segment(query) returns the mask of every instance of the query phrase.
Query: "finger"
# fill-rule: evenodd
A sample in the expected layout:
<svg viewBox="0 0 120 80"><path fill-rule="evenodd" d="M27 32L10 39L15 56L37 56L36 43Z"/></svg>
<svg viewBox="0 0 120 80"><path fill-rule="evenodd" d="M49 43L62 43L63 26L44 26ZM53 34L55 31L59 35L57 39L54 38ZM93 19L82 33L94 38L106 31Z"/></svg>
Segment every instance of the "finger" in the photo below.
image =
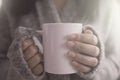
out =
<svg viewBox="0 0 120 80"><path fill-rule="evenodd" d="M28 47L34 44L34 41L31 39L27 39L22 42L22 46L23 50L27 49Z"/></svg>
<svg viewBox="0 0 120 80"><path fill-rule="evenodd" d="M36 45L32 45L23 52L24 54L25 59L28 60L29 59L37 53L39 52L39 50L37 46Z"/></svg>
<svg viewBox="0 0 120 80"><path fill-rule="evenodd" d="M38 76L42 74L40 73L43 73L44 69L43 68L43 64L38 64L37 66L32 69L33 74L38 75Z"/></svg>
<svg viewBox="0 0 120 80"><path fill-rule="evenodd" d="M92 31L87 29L87 30L84 31L85 34L93 34L93 32Z"/></svg>
<svg viewBox="0 0 120 80"><path fill-rule="evenodd" d="M71 52L69 53L68 54L68 55L71 59L83 64L88 66L93 67L97 66L98 62L98 59L93 57L87 56L79 53Z"/></svg>
<svg viewBox="0 0 120 80"><path fill-rule="evenodd" d="M39 54L37 54L31 58L27 61L29 68L32 69L42 61L42 59Z"/></svg>
<svg viewBox="0 0 120 80"><path fill-rule="evenodd" d="M72 64L73 67L80 72L85 73L89 72L91 69L91 68L83 65L75 61L73 61Z"/></svg>
<svg viewBox="0 0 120 80"><path fill-rule="evenodd" d="M99 48L96 46L88 44L82 43L76 41L74 42L72 41L68 41L67 43L67 47L73 51L80 53L83 53L90 56L97 57L99 54Z"/></svg>
<svg viewBox="0 0 120 80"><path fill-rule="evenodd" d="M95 35L89 34L72 34L67 36L68 40L81 42L93 45L97 45L98 41L97 37Z"/></svg>

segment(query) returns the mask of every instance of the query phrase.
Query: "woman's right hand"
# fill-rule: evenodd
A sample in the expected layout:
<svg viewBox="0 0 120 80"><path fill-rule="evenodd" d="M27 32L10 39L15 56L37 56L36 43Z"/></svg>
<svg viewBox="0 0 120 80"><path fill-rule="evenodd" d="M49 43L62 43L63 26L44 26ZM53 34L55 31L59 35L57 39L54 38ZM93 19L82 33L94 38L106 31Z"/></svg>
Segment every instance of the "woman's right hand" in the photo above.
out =
<svg viewBox="0 0 120 80"><path fill-rule="evenodd" d="M32 39L27 39L23 41L22 45L23 49L22 47L23 51L23 54L25 59L28 64L28 65L31 70L35 75L39 75L42 74L43 70L44 70L43 67L43 56L39 50L38 45L37 47Z"/></svg>

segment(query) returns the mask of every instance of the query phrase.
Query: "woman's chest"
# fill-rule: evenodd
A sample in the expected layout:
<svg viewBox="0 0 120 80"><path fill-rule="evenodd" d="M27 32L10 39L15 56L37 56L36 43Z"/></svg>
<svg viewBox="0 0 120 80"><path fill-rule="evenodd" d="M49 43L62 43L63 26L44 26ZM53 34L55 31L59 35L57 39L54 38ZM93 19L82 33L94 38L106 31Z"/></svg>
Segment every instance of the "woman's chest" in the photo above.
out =
<svg viewBox="0 0 120 80"><path fill-rule="evenodd" d="M33 14L27 14L29 15L22 16L19 21L18 28L20 26L28 28L39 29L41 29L40 23L38 19L37 15Z"/></svg>

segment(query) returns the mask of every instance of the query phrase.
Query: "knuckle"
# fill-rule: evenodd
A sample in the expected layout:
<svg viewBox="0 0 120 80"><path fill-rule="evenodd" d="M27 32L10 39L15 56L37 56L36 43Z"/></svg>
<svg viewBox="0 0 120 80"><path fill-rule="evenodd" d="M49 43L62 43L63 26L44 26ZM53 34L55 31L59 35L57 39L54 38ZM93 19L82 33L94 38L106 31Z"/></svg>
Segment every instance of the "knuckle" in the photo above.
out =
<svg viewBox="0 0 120 80"><path fill-rule="evenodd" d="M31 52L36 53L39 51L38 47L36 45L32 45L30 48Z"/></svg>
<svg viewBox="0 0 120 80"><path fill-rule="evenodd" d="M78 61L82 60L81 55L80 57L79 53L76 53L76 56L73 58L77 61Z"/></svg>
<svg viewBox="0 0 120 80"><path fill-rule="evenodd" d="M43 66L44 65L40 64L38 65L33 69L32 70L32 71L35 75L39 75L44 71Z"/></svg>
<svg viewBox="0 0 120 80"><path fill-rule="evenodd" d="M36 65L40 63L41 59L39 56L39 54L35 54L37 55L34 55L31 59L27 61L28 64L31 69L35 67Z"/></svg>
<svg viewBox="0 0 120 80"><path fill-rule="evenodd" d="M23 41L22 44L23 50L24 50L31 45L34 44L33 40L31 39L27 39Z"/></svg>
<svg viewBox="0 0 120 80"><path fill-rule="evenodd" d="M40 62L41 60L41 58L39 54L36 54L34 57L35 60L36 58L36 61Z"/></svg>
<svg viewBox="0 0 120 80"><path fill-rule="evenodd" d="M74 47L73 47L76 52L85 52L85 51L87 47L84 43L78 42L76 40L75 45Z"/></svg>
<svg viewBox="0 0 120 80"><path fill-rule="evenodd" d="M28 60L40 51L37 49L37 46L33 45L31 46L26 50L24 52L23 51L25 60Z"/></svg>
<svg viewBox="0 0 120 80"><path fill-rule="evenodd" d="M70 49L74 49L73 48L75 45L76 44L72 41L68 41L67 43L67 47Z"/></svg>

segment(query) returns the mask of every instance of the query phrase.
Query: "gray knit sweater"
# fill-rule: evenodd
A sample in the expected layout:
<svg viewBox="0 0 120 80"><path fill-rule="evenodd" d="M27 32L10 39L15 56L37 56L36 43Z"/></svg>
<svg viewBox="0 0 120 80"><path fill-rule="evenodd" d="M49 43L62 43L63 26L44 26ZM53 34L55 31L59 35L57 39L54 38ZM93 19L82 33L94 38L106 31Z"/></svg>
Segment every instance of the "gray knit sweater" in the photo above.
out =
<svg viewBox="0 0 120 80"><path fill-rule="evenodd" d="M1 9L0 16L0 80L117 80L119 76L120 72L120 66L119 61L120 63L119 45L116 40L117 39L114 35L114 32L110 30L115 30L107 27L112 26L116 23L111 21L107 20L108 17L107 10L108 8L105 7L105 5L109 5L106 7L110 7L110 3L106 4L99 0L98 1L94 0L89 1L89 0L83 1L85 0L67 0L67 2L64 7L60 15L58 13L54 4L52 0L37 0L35 4L35 8L25 15L16 16L10 11L10 7L9 3L3 5ZM21 46L21 42L27 38L31 38L36 37L34 40L35 42L35 39L40 41L38 42L41 44L42 42L42 37L38 34L37 30L42 30L41 26L45 23L56 23L59 22L70 22L83 23L84 25L89 24L94 26L96 27L90 27L84 26L84 30L87 28L91 29L98 38L99 40L98 46L100 49L100 54L98 58L99 62L99 63L96 68L95 68L90 72L85 74L80 72L74 74L60 75L50 74L45 72L41 75L40 76L36 76L32 73L27 64L24 58ZM103 4L104 7L102 14L100 8L100 4ZM41 46L40 44L39 48L42 52L42 44ZM104 16L102 20L101 17ZM94 16L98 16L99 17L94 17ZM108 10L108 11L112 11L110 10ZM105 46L105 51L104 49Z"/></svg>

